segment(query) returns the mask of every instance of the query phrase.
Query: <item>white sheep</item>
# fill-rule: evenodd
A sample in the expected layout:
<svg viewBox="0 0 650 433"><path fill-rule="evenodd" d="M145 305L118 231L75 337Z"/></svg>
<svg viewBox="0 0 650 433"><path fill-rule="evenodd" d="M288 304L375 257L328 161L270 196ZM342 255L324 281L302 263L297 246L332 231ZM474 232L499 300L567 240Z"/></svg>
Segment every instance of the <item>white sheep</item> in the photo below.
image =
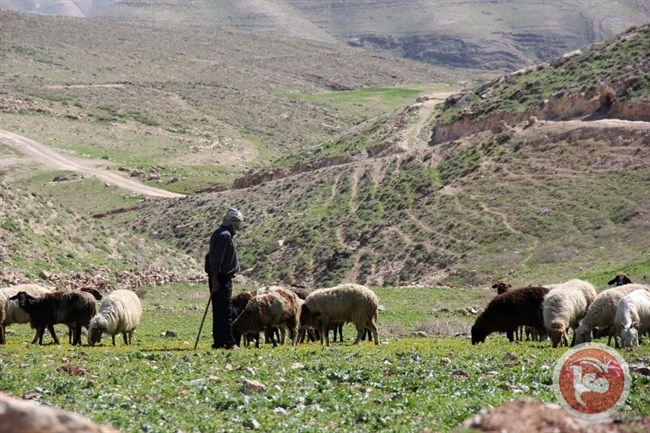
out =
<svg viewBox="0 0 650 433"><path fill-rule="evenodd" d="M636 290L623 297L619 302L614 321L615 330L621 336L621 345L625 347L639 346L639 335L642 335L650 330L650 291L642 290Z"/></svg>
<svg viewBox="0 0 650 433"><path fill-rule="evenodd" d="M331 324L352 322L357 330L357 337L353 344L358 344L363 335L365 328L369 329L374 339L375 345L379 345L376 322L379 300L375 293L367 287L358 284L346 283L334 287L315 290L309 294L305 300L301 314L301 324L304 332L310 326L318 329L320 333L320 341L323 345L323 337L329 347L329 341L328 328Z"/></svg>
<svg viewBox="0 0 650 433"><path fill-rule="evenodd" d="M567 332L569 328L574 329L574 341L575 339L575 330L579 325L579 321L586 315L589 305L594 301L597 296L594 286L589 282L577 279L573 279L561 284L554 284L552 288L545 297L542 305L543 313L544 325L549 334L553 347L557 347L560 345L568 346L568 336Z"/></svg>
<svg viewBox="0 0 650 433"><path fill-rule="evenodd" d="M605 330L610 338L607 344L611 344L611 337L614 336L615 344L618 347L614 326L614 321L619 301L625 296L636 290L650 290L650 287L642 284L628 284L601 291L589 307L585 316L580 325L575 331L575 335L574 344L579 344L591 341L591 332L595 329Z"/></svg>
<svg viewBox="0 0 650 433"><path fill-rule="evenodd" d="M125 344L131 344L133 333L139 324L142 316L142 306L139 298L136 293L130 290L120 289L114 291L103 297L100 305L99 312L91 319L88 334L88 343L92 345L101 341L102 333L106 333L112 337L112 344L115 345L115 335L121 333L123 336Z"/></svg>
<svg viewBox="0 0 650 433"><path fill-rule="evenodd" d="M38 297L44 294L52 291L52 290L41 285L29 283L31 284L22 284L4 288L0 288L0 296L5 302L5 318L4 327L8 326L12 324L23 324L30 323L29 315L19 306L18 301L12 301L8 299L21 291L24 291L34 297ZM38 341L38 329L32 342L35 343Z"/></svg>

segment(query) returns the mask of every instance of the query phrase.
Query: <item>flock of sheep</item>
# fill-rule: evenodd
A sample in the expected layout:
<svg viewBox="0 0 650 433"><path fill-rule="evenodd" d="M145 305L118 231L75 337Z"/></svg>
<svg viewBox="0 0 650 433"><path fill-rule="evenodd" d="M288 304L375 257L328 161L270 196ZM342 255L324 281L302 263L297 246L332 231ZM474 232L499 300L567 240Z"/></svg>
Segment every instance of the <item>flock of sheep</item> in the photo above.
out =
<svg viewBox="0 0 650 433"><path fill-rule="evenodd" d="M575 279L562 283L543 286L531 286L513 290L508 283L500 281L492 286L498 290L497 295L477 318L471 330L472 344L484 342L487 335L494 332L505 332L510 341L515 340L515 335L522 327L531 330L531 334L541 339L550 338L553 347L568 346L568 332L574 330L571 346L588 342L593 338L608 336L610 345L613 337L616 348L639 346L640 336L650 332L650 286L632 283L627 275L620 273L607 284L616 286L597 293L593 284L582 280Z"/></svg>
<svg viewBox="0 0 650 433"><path fill-rule="evenodd" d="M70 330L70 344L81 345L81 331L83 326L88 329L88 344L94 344L100 342L103 333L111 335L115 346L115 335L123 334L125 343L130 345L132 336L142 317L142 307L138 296L131 290L116 290L103 297L95 289L69 290L57 291L35 284L24 284L0 289L0 345L5 343L5 326L17 323L30 323L31 327L37 331L32 343L42 344L45 329L49 331L55 343L60 344L54 329L54 324L66 324ZM98 311L96 306L99 299L101 302Z"/></svg>
<svg viewBox="0 0 650 433"><path fill-rule="evenodd" d="M553 347L569 346L569 331L573 330L572 345L588 342L594 337L609 336L619 348L618 336L624 348L639 345L640 336L650 332L650 286L634 283L624 274L619 274L607 284L616 286L597 293L592 283L577 279L558 284L525 287L511 291L510 285L502 281L495 284L498 294L478 317L471 329L471 344L483 342L492 332L505 332L510 341L522 338L521 330L526 329L528 338L539 339L550 338ZM358 284L347 283L310 292L303 289L272 286L236 295L233 299L232 327L237 341L247 344L253 340L258 348L260 332L275 346L277 337L284 343L287 330L293 346L308 339L330 345L329 330L340 331L344 323L353 323L357 331L355 345L368 335L378 345L377 316L380 301L373 290ZM104 333L111 336L115 346L115 335L122 334L125 344L131 344L132 336L142 317L142 307L138 297L132 290L115 290L104 296L95 290L51 290L35 284L25 284L0 289L0 345L5 343L4 327L14 323L30 323L36 334L32 343L41 342L46 329L59 344L53 324L66 324L70 330L70 344L80 345L82 327L88 328L88 345L99 343Z"/></svg>
<svg viewBox="0 0 650 433"><path fill-rule="evenodd" d="M255 339L259 348L259 333L264 332L275 346L274 330L282 331L282 343L288 329L293 346L307 337L329 344L328 330L337 328L350 321L357 327L357 344L368 329L375 343L379 345L376 321L379 301L374 292L365 286L354 284L342 284L336 287L315 290L310 293L300 289L287 289L277 286L266 287L254 293L242 293L233 298L233 331L240 341L242 337ZM132 290L115 290L103 297L99 292L91 290L56 291L34 284L24 284L0 289L0 345L5 343L4 327L16 323L29 323L37 332L32 342L41 344L46 330L50 332L55 343L60 344L54 329L54 324L66 324L70 329L71 335L70 344L81 345L81 327L88 328L88 344L92 345L100 342L103 333L110 335L115 346L115 335L122 334L125 344L131 344L133 332L139 324L142 316L142 306L138 297ZM98 300L102 300L97 311Z"/></svg>
<svg viewBox="0 0 650 433"><path fill-rule="evenodd" d="M353 323L357 331L357 336L353 344L358 344L368 329L375 344L378 345L377 314L379 306L379 299L373 291L362 285L351 283L345 283L329 288L317 289L311 292L296 288L289 289L278 286L272 286L260 289L253 293L242 293L233 298L233 332L237 341L244 339L245 344L249 341L249 337L256 341L256 347L259 347L259 333L263 331L275 346L274 329L280 329L282 342L287 329L293 346L309 337L329 346L329 330L336 330L346 323Z"/></svg>

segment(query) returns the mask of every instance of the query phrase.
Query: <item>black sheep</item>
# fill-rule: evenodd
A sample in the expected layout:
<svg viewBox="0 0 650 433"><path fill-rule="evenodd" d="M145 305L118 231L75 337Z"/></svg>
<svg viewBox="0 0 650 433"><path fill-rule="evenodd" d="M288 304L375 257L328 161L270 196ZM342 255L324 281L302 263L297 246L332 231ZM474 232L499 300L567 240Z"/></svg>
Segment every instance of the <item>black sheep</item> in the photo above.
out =
<svg viewBox="0 0 650 433"><path fill-rule="evenodd" d="M606 284L610 285L620 286L633 283L629 276L622 272L618 272L615 277Z"/></svg>
<svg viewBox="0 0 650 433"><path fill-rule="evenodd" d="M29 315L31 327L37 330L39 344L42 344L43 335L46 328L50 331L56 344L60 343L54 331L53 324L63 323L73 328L74 333L72 345L81 345L81 330L82 326L88 327L91 319L96 313L96 301L92 294L79 291L62 292L58 291L47 293L36 299L25 291L21 291L9 299L18 301L19 306Z"/></svg>
<svg viewBox="0 0 650 433"><path fill-rule="evenodd" d="M485 341L486 336L494 332L505 332L510 342L514 341L514 333L519 326L529 326L541 333L545 333L542 309L542 303L549 289L545 287L537 287L533 286L509 291L495 297L477 319L471 330L472 344L477 344Z"/></svg>

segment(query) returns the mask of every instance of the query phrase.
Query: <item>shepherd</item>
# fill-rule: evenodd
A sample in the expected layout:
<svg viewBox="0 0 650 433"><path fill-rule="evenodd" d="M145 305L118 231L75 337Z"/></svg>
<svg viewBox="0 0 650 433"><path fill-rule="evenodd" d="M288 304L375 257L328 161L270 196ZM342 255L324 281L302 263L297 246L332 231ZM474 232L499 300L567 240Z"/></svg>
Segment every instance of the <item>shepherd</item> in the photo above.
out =
<svg viewBox="0 0 650 433"><path fill-rule="evenodd" d="M243 214L235 208L230 208L224 216L221 226L214 231L210 238L209 251L206 257L206 270L208 277L213 316L213 343L212 348L229 350L238 349L232 331L231 322L232 306L233 278L239 270L239 264L237 250L234 238L241 228L243 221Z"/></svg>

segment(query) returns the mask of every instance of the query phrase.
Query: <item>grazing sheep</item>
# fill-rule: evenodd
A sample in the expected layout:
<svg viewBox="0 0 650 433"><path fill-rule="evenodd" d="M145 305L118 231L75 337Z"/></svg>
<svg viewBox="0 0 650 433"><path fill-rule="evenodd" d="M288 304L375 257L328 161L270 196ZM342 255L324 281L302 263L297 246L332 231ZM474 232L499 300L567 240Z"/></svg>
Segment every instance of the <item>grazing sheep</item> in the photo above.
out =
<svg viewBox="0 0 650 433"><path fill-rule="evenodd" d="M585 281L577 279L573 279L564 283L556 285L545 297L542 305L544 324L549 334L553 348L561 345L568 346L568 336L567 332L570 327L574 330L573 338L575 339L575 329L579 326L579 322L586 314L589 305L593 302L597 295L596 291L593 285Z"/></svg>
<svg viewBox="0 0 650 433"><path fill-rule="evenodd" d="M294 292L277 286L275 290L254 296L247 304L245 308L232 324L233 330L242 334L266 330L269 326L273 327L288 328L292 342L292 346L296 344L298 336L298 326L300 322L300 307L302 302ZM276 346L275 340L270 339L274 346ZM259 348L259 339L256 343L256 347Z"/></svg>
<svg viewBox="0 0 650 433"><path fill-rule="evenodd" d="M606 284L610 285L620 286L633 283L629 276L622 272L618 272L615 277Z"/></svg>
<svg viewBox="0 0 650 433"><path fill-rule="evenodd" d="M5 315L6 315L5 310L5 306L6 302L4 298L5 297L0 297L0 344L5 344L5 333L4 329Z"/></svg>
<svg viewBox="0 0 650 433"><path fill-rule="evenodd" d="M621 340L621 346L626 347L639 346L639 335L642 335L650 330L650 291L642 290L636 290L623 297L620 301L618 305L614 321L614 325L616 332L620 334Z"/></svg>
<svg viewBox="0 0 650 433"><path fill-rule="evenodd" d="M547 287L532 286L509 291L493 298L485 309L477 318L471 329L472 344L484 343L486 336L494 332L505 332L510 342L514 341L514 333L519 326L531 326L540 333L544 333L544 324L542 312L542 303L549 290Z"/></svg>
<svg viewBox="0 0 650 433"><path fill-rule="evenodd" d="M102 299L98 313L90 320L90 324L88 328L88 343L92 345L101 341L102 334L106 333L112 337L112 345L115 346L115 335L121 333L125 344L128 345L132 343L132 339L133 333L139 324L141 320L143 310L140 300L136 293L131 290L119 289L111 292Z"/></svg>
<svg viewBox="0 0 650 433"><path fill-rule="evenodd" d="M604 335L609 335L608 345L611 343L611 337L614 337L615 347L619 346L614 327L614 321L619 301L625 296L636 290L649 290L648 286L637 284L629 284L621 286L615 287L601 291L589 307L585 316L580 325L575 331L574 345L591 342L591 332L596 329L602 330Z"/></svg>
<svg viewBox="0 0 650 433"><path fill-rule="evenodd" d="M291 291L297 295L299 299L304 300L309 293L303 288L289 287L285 287L277 285L270 285L258 289L255 294L259 295L269 293L281 289ZM280 341L284 345L285 335L285 328L280 328L273 326L268 326L264 331L265 343L271 343L276 347L276 341ZM250 336L256 335L256 343L259 335L250 333ZM259 346L258 342L256 347Z"/></svg>
<svg viewBox="0 0 650 433"><path fill-rule="evenodd" d="M301 316L301 325L304 331L309 327L318 328L321 346L324 338L326 343L329 347L329 340L328 329L330 325L352 322L357 330L357 336L353 344L358 344L362 337L365 328L370 329L376 346L379 344L376 322L379 303L379 299L373 291L366 287L358 284L348 283L329 288L314 290L306 299L303 306Z"/></svg>
<svg viewBox="0 0 650 433"><path fill-rule="evenodd" d="M35 284L22 284L0 289L0 298L5 299L5 327L15 323L22 324L29 323L29 315L24 310L20 308L17 301L10 301L9 298L15 295L20 291L24 291L35 297L39 297L43 294L51 292L51 289ZM36 343L38 340L38 330L36 330L32 343Z"/></svg>
<svg viewBox="0 0 650 433"><path fill-rule="evenodd" d="M96 299L88 293L76 291L62 292L57 291L44 294L37 299L24 291L20 291L9 300L17 300L20 307L27 312L31 326L38 330L38 341L40 345L46 328L51 332L55 344L59 344L53 325L59 323L74 327L73 345L81 345L81 330L82 326L88 327L90 320L96 313Z"/></svg>

